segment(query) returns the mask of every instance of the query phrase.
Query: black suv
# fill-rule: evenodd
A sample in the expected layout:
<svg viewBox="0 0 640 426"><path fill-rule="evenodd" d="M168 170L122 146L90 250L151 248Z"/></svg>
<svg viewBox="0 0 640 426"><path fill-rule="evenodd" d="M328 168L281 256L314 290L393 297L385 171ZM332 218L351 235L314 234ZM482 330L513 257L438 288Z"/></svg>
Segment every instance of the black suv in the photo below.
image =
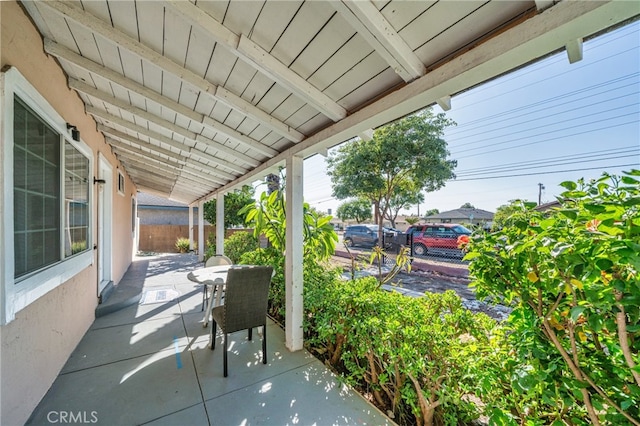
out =
<svg viewBox="0 0 640 426"><path fill-rule="evenodd" d="M343 239L344 244L348 246L365 246L372 247L378 245L378 239L377 235L378 229L378 225L352 225L345 228Z"/></svg>

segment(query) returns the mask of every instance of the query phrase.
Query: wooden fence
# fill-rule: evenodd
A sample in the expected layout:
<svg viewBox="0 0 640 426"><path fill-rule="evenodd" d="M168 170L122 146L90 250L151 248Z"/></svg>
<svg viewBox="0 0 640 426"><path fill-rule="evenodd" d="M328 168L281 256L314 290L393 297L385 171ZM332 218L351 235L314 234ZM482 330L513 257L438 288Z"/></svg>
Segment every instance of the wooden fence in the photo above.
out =
<svg viewBox="0 0 640 426"><path fill-rule="evenodd" d="M175 245L178 238L189 238L189 225L140 225L140 233L138 250L144 252L167 253L176 253L178 251ZM209 225L204 225L204 236L206 242L210 236L215 239L215 226ZM250 229L227 229L224 236L227 237L235 232L242 231L253 231ZM198 235L198 225L194 225L193 230L194 241L197 241Z"/></svg>

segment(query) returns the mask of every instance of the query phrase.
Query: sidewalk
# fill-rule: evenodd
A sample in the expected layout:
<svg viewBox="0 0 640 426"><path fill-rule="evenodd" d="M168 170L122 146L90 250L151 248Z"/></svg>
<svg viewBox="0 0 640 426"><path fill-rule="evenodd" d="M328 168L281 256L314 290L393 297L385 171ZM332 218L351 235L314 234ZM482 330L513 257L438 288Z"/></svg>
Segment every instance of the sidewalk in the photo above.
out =
<svg viewBox="0 0 640 426"><path fill-rule="evenodd" d="M49 391L32 414L28 424L36 425L67 422L113 425L239 425L264 424L273 425L296 424L306 425L346 424L377 425L393 423L354 391L344 385L319 361L306 351L291 352L284 346L284 331L272 321L267 327L268 365L261 364L261 334L255 332L253 341L248 341L246 332L232 333L229 348L229 377L223 378L221 336L214 352L207 347L209 329L202 326L202 288L186 278L187 272L199 266L195 256L176 254L137 258L112 296L115 303L139 301L131 305L97 318L69 359Z"/></svg>

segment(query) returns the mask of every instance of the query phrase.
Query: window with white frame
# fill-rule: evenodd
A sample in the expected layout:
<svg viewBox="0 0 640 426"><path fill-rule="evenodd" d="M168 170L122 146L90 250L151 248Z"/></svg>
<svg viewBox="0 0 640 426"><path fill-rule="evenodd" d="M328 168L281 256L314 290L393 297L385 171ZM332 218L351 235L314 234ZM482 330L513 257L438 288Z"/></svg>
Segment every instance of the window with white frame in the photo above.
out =
<svg viewBox="0 0 640 426"><path fill-rule="evenodd" d="M65 121L36 89L14 68L3 71L0 79L1 91L0 116L3 123L2 168L3 172L0 193L4 206L0 233L3 237L0 250L3 299L1 323L11 322L17 312L52 289L68 280L93 262L91 234L92 202L91 179L93 167L92 152L88 146L71 138Z"/></svg>
<svg viewBox="0 0 640 426"><path fill-rule="evenodd" d="M89 226L89 160L69 142L65 140L41 118L30 109L18 96L14 96L14 252L15 278L19 278L70 256L88 249L87 243ZM60 185L61 178L64 184Z"/></svg>
<svg viewBox="0 0 640 426"><path fill-rule="evenodd" d="M122 172L118 170L118 181L117 190L120 195L125 195L125 178Z"/></svg>
<svg viewBox="0 0 640 426"><path fill-rule="evenodd" d="M61 255L60 244L56 243L61 232L60 219L61 202L60 198L61 136L29 109L16 95L14 101L14 118L13 122L14 132L14 165L14 247L15 277L20 277L28 273L59 261Z"/></svg>

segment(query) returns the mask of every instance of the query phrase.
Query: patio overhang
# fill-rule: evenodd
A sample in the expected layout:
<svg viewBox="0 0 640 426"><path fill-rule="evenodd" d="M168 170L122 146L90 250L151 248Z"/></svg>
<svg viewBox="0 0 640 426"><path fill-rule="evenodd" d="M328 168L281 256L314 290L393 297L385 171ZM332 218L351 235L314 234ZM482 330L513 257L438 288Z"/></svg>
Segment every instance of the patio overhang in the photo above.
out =
<svg viewBox="0 0 640 426"><path fill-rule="evenodd" d="M515 1L511 2L376 2L347 0L334 2L296 1L139 2L133 1L49 2L27 1L22 3L44 36L46 52L56 57L69 77L69 87L76 90L134 182L142 190L192 204L261 177L283 165L291 155L306 158L412 112L433 104L451 106L451 96L565 47L571 60L581 56L580 41L633 18L640 12L636 2Z"/></svg>

